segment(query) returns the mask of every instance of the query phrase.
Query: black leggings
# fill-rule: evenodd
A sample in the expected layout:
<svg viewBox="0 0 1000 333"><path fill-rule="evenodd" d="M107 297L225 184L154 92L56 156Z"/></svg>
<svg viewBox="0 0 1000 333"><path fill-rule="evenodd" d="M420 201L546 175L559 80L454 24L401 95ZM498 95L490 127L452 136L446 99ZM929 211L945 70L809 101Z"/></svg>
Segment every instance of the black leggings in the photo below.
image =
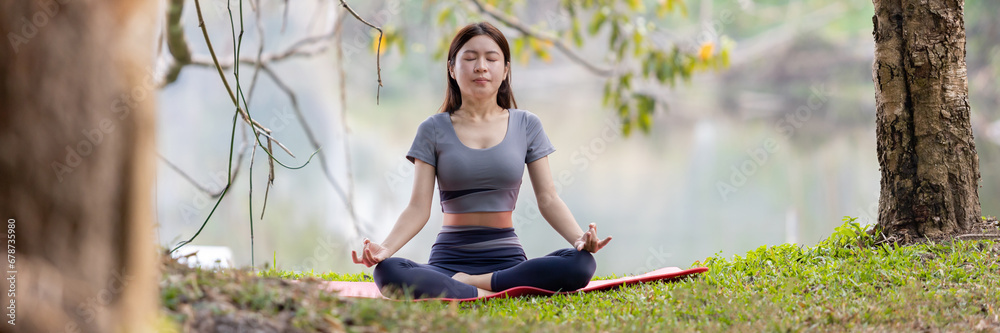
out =
<svg viewBox="0 0 1000 333"><path fill-rule="evenodd" d="M568 248L555 251L543 257L527 260L513 228L498 228L463 226L445 226L434 244L428 264L419 264L404 258L387 258L374 268L374 280L383 293L403 291L411 293L414 298L444 297L449 298L473 298L478 296L478 288L450 278L458 272L474 275L492 273L491 290L497 292L519 286L528 286L553 291L567 291L579 289L587 285L596 270L596 261L589 252Z"/></svg>
<svg viewBox="0 0 1000 333"><path fill-rule="evenodd" d="M588 284L596 269L596 262L590 252L567 248L555 251L545 256L520 262L511 267L493 272L491 287L491 291L501 291L519 286L528 286L553 291L568 291L580 289ZM474 298L478 296L478 288L458 281L450 277L457 272L428 264L419 264L407 259L394 257L386 259L377 265L373 273L375 281L381 290L412 293L413 298L431 298L435 297L456 298Z"/></svg>

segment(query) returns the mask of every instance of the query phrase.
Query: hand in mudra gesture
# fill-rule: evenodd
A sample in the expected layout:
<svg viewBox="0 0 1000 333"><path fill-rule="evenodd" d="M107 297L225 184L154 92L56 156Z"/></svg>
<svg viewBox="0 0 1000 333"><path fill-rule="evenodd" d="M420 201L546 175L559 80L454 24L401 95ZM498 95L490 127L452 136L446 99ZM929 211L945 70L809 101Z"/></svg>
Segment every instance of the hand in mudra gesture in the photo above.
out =
<svg viewBox="0 0 1000 333"><path fill-rule="evenodd" d="M367 237L364 241L363 246L362 255L360 259L359 258L356 251L352 251L352 257L355 264L364 264L367 268L375 265L392 255L389 250L379 244L371 242Z"/></svg>
<svg viewBox="0 0 1000 333"><path fill-rule="evenodd" d="M597 235L596 224L591 223L588 230L577 240L573 244L576 249L582 251L587 251L593 253L595 253L601 249L609 243L612 237L608 237L600 241Z"/></svg>

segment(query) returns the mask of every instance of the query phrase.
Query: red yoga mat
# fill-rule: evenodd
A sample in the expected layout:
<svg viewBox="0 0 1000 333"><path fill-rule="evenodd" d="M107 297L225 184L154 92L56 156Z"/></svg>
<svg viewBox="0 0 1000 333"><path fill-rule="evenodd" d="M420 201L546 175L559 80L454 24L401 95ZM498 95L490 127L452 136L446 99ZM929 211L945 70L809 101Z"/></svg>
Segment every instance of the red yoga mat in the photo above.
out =
<svg viewBox="0 0 1000 333"><path fill-rule="evenodd" d="M621 286L663 280L671 280L690 275L695 275L708 271L707 267L700 267L683 270L676 267L665 267L644 274L608 280L591 281L586 287L575 291L557 292L526 286L511 288L492 295L483 297L459 299L439 298L423 300L462 301L472 301L482 299L514 297L532 295L545 295L545 296L596 291L612 289ZM330 292L338 292L341 297L371 298L385 298L381 293L374 282L359 282L327 281L322 284L324 290Z"/></svg>

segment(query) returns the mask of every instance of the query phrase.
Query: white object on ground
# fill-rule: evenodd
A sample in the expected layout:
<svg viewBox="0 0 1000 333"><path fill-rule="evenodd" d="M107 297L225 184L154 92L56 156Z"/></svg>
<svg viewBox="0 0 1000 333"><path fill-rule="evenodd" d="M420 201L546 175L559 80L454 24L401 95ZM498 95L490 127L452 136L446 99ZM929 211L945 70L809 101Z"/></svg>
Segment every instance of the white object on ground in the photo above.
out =
<svg viewBox="0 0 1000 333"><path fill-rule="evenodd" d="M233 254L231 249L225 246L208 246L186 245L175 251L172 255L173 258L177 258L180 263L185 264L193 268L198 267L207 269L226 268L233 268Z"/></svg>

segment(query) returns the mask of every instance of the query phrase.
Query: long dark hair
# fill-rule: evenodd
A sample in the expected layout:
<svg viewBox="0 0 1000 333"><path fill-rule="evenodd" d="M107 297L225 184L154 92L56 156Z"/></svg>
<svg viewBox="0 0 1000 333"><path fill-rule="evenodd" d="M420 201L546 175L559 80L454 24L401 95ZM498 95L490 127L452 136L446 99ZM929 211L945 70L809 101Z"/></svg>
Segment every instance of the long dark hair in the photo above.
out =
<svg viewBox="0 0 1000 333"><path fill-rule="evenodd" d="M439 111L444 112L452 113L460 107L462 103L462 98L460 88L456 80L449 75L449 71L454 67L457 53L466 42L472 38L481 35L485 35L493 39L500 47L504 57L505 67L508 68L506 76L498 90L497 99L497 104L501 107L506 109L511 108L517 108L516 103L511 86L510 53L509 44L503 33L489 23L485 22L481 22L468 25L461 29L452 40L447 57L446 78L448 82L445 93L445 99Z"/></svg>

